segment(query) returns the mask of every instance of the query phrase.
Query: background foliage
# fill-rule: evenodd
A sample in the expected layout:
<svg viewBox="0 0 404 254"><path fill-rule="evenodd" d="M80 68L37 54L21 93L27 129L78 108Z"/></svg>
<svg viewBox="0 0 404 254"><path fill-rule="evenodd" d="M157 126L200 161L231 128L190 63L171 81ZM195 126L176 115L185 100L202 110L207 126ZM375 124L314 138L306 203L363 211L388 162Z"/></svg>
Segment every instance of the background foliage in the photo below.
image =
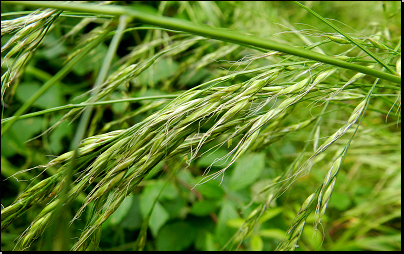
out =
<svg viewBox="0 0 404 254"><path fill-rule="evenodd" d="M189 161L189 156L179 155L161 161L103 224L99 248L103 250L139 250L138 236L144 236L144 250L220 250L224 247L245 250L274 250L283 239L305 199L321 185L336 156L342 151L354 130L350 130L324 153L315 158L316 163L308 174L300 178L267 208L254 224L250 233L239 246L226 245L252 212L262 206L268 196L259 192L271 184L302 154L306 159L314 152L302 150L308 141L313 150L345 123L358 103L363 100L375 79L370 76L348 88L336 99L331 101L324 114L321 107L329 87L341 88L356 72L341 72L325 81L320 88L287 114L282 123L285 127L322 115L321 130L313 140L309 140L313 125L272 137L271 144L253 147L228 168L223 179L218 178L196 186L207 167L214 172L228 164L216 160L226 155L232 148L231 141L217 149L208 150L223 141L219 138L203 147L202 152L208 152L195 160ZM372 96L369 107L340 169L334 190L318 229L314 231L316 219L313 213L306 218L306 223L298 244L298 250L401 250L401 89L399 85L383 81ZM263 57L263 52L235 44L159 29L144 29L151 26L134 21L127 27L140 29L125 32L113 62L110 75L122 65L140 63L173 45L179 47L158 58L156 62L138 76L124 82L108 95L107 101L161 95L175 95L208 81L228 74L279 63L287 58ZM225 28L298 47L302 47L321 41L320 48L330 55L337 55L351 49L352 45L334 43L327 35L334 32L322 22L292 2L174 2L123 2L113 3L155 14L182 19L219 28ZM33 139L61 119L67 111L62 110L19 120L1 137L1 197L2 209L11 204L29 186L55 174L58 168L33 168L39 165L45 165L55 156L68 152L78 121L63 122L50 132ZM46 81L60 70L70 58L91 41L92 36L101 33L110 20L110 16L66 12L54 21L46 34L10 87L2 91L2 119L12 116ZM401 7L399 2L320 2L303 2L308 7L330 20L336 20L337 26L358 38L374 35L382 36L385 44L391 47L398 45L401 58ZM89 98L88 92L93 85L111 41L106 39L73 67L73 71L37 99L28 113L70 104L77 104ZM86 137L127 128L143 120L157 110L163 108L170 98L98 105L93 111ZM18 238L45 206L44 202L33 207L13 222L6 230L2 230L1 250L12 250ZM2 21L28 14L34 9L21 5L10 5L2 3ZM47 229L44 234L31 244L29 250L51 249L53 236ZM91 209L87 211L67 229L76 238L91 215ZM225 86L243 82L253 77L255 73L245 73L223 83ZM72 215L79 209L89 191L81 193L68 212ZM2 50L2 76L11 61ZM11 34L2 35L2 47L11 39ZM9 177L21 170L30 169L14 177ZM383 50L374 46L373 51L379 53ZM361 58L366 63L374 63L368 58ZM264 106L264 112L276 104ZM94 2L103 6L109 2ZM142 231L142 225L147 227L147 231Z"/></svg>

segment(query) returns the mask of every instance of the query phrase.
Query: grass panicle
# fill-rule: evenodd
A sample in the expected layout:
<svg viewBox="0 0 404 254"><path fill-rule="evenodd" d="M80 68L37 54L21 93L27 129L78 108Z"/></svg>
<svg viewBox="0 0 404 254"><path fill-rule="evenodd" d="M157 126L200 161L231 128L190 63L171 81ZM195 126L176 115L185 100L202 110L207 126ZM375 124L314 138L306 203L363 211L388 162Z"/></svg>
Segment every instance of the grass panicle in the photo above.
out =
<svg viewBox="0 0 404 254"><path fill-rule="evenodd" d="M154 15L140 8L127 8L122 4L22 2L24 6L51 7L57 9L40 9L18 18L1 21L2 36L9 36L2 47L2 104L4 108L11 100L26 66L42 57L33 54L41 49L49 35L60 34L59 45L69 45L61 69L45 81L43 86L18 109L2 118L2 138L12 141L14 123L35 116L69 110L51 123L49 128L39 136L58 129L64 120L72 123L80 117L79 127L68 151L36 167L9 174L7 178L15 178L37 168L43 168L48 177L36 179L9 205L1 209L1 227L4 232L26 212L43 207L16 241L15 249L24 250L34 245L39 237L51 231L51 225L61 220L62 208L70 211L74 203L74 215L66 220L71 228L85 218L85 225L70 250L99 250L103 225L120 208L127 197L151 183L149 174L163 162L164 171L173 170L146 212L135 248L144 249L152 213L160 204L158 200L171 181L177 183L175 170L184 167L192 169L206 154L221 154L208 163L192 183L186 183L187 189L197 197L198 202L212 202L212 209L208 211L216 228L216 242L210 242L211 231L198 243L206 241L212 250L221 244L225 250L242 249L263 250L262 233L259 228L278 204L284 205L281 215L286 218L289 205L278 198L306 175L321 174L321 166L327 165L315 189L308 189L303 196L307 195L296 215L288 219L290 223L284 237L277 235L277 242L269 241L278 250L296 250L308 225L309 215L314 211L313 231L326 221L326 210L332 195L339 187L338 175L342 174L343 163L354 136L359 139L372 135L373 141L380 128L374 126L380 114L397 118L397 127L400 123L401 88L396 85L401 81L401 39L392 39L388 33L375 26L371 32L347 33L303 4L296 4L336 31L329 33L309 24L298 24L296 28L287 21L283 22L281 30L270 30L270 38L265 31L253 31L259 18L239 9L231 15L217 6L222 5L233 9L242 3L196 3L180 2L180 9L173 13L175 3L161 2ZM44 93L73 71L76 76L81 70L77 63L91 64L86 60L103 51L108 46L101 68L88 68L99 76L89 78L92 87L81 93L68 93L83 102L25 114ZM245 205L245 193L233 192L237 173L248 171L260 173L242 190L251 194L251 202ZM215 203L199 193L201 186L212 180L225 193L223 202ZM238 163L249 156L264 158L262 170L246 169L250 164ZM232 216L239 220L232 237L222 233ZM136 41L135 46L119 52L122 38ZM53 29L78 16L78 21L69 23L67 31ZM194 205L177 213L203 213ZM118 116L111 121L102 118L109 109ZM394 144L396 136L385 133L384 143ZM226 15L231 26L227 29L219 29ZM377 185L380 190L389 178L388 173ZM237 202L244 212L235 211L232 202ZM214 209L219 203L222 208L218 219ZM359 144L353 152L360 153L363 149ZM31 69L34 79L40 75ZM351 138L345 139L346 133L353 133ZM258 32L267 38L254 37ZM389 173L395 171L392 163ZM153 238L158 230L152 229ZM183 21L187 17L194 22ZM214 12L220 19L209 14ZM13 1L4 4L16 5ZM260 6L267 3L255 2ZM353 177L350 172L345 178Z"/></svg>

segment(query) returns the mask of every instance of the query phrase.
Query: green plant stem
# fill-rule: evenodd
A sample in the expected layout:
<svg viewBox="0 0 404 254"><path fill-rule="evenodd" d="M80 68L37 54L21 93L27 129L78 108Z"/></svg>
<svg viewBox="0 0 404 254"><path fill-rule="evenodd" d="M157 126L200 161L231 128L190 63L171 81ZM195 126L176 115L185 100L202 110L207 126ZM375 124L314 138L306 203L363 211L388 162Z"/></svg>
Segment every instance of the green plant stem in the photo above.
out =
<svg viewBox="0 0 404 254"><path fill-rule="evenodd" d="M160 96L140 97L136 98L132 98L115 100L96 102L92 103L70 104L65 105L44 110L23 115L19 116L17 120L28 118L41 115L66 109L79 108L80 108L92 105L102 105L127 102L132 102L144 100L166 99L167 98L175 98L179 95L162 95ZM16 117L12 116L1 120L1 123L4 123L10 121Z"/></svg>
<svg viewBox="0 0 404 254"><path fill-rule="evenodd" d="M65 203L67 199L73 173L78 155L78 151L79 145L84 136L85 132L87 128L93 106L99 92L102 84L105 80L114 55L118 47L126 26L129 20L124 14L119 19L119 24L116 32L112 40L94 85L95 89L91 91L90 103L88 103L81 118L74 137L70 145L70 150L74 150L74 152L69 166L64 178L64 182L61 193L60 201L55 209L55 214L59 214L60 219L58 220L59 227L58 231L59 233L55 239L52 250L67 250L68 247L69 231L67 227L67 222L69 219L68 212L69 214L69 204ZM54 223L51 231L55 231L56 224ZM64 231L64 235L60 233Z"/></svg>
<svg viewBox="0 0 404 254"><path fill-rule="evenodd" d="M141 22L166 28L171 29L188 32L192 34L200 35L206 37L248 46L252 46L269 50L274 50L301 57L309 59L356 71L393 82L401 84L401 77L372 69L364 66L350 63L328 56L324 55L308 50L297 48L260 38L223 29L214 28L204 25L195 24L191 22L174 18L163 17L142 12L129 7L113 6L98 6L91 4L84 4L70 3L68 4L56 2L30 1L5 1L2 3L16 4L20 4L28 6L53 8L57 9L116 15L114 16L125 15L134 18Z"/></svg>
<svg viewBox="0 0 404 254"><path fill-rule="evenodd" d="M96 80L94 85L95 89L91 93L89 105L86 107L81 120L78 127L78 131L75 136L72 143L70 148L77 150L80 142L84 135L90 116L91 111L93 107L93 103L95 102L101 86L106 78L114 55L119 45L119 41L121 40L123 33L128 22L128 18L126 16L122 15L119 20L119 25L117 29L117 33L113 37L107 53L105 57L99 73Z"/></svg>

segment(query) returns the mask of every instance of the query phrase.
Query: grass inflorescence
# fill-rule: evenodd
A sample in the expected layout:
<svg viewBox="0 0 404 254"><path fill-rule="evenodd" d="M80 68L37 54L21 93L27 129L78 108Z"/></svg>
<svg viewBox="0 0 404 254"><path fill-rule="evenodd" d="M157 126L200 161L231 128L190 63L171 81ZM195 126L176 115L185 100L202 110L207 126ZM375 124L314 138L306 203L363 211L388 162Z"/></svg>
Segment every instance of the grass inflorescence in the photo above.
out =
<svg viewBox="0 0 404 254"><path fill-rule="evenodd" d="M178 169L184 162L186 168L191 168L203 157L227 146L225 155L217 158L197 176L189 191L200 194L197 189L211 181L231 189L225 179L229 173L235 179L233 166L250 154L265 154L267 165L276 143L289 142L287 137L303 133L298 139L305 142L292 157L283 160L283 168L274 170L269 182L258 186L247 203L241 193L233 196L243 204L245 212L231 237L216 240L225 249L240 249L247 245L254 250L263 250L263 231L257 231L270 218L268 214L285 193L305 177L315 174L322 179L315 188L311 188L300 195L306 197L297 213L287 220L290 225L282 239L277 234L276 250L296 250L310 219L313 223L313 230L317 230L326 216L326 210L339 183L339 177L353 139L367 134L361 132L361 124L366 115L383 113L397 118L396 126L400 123L401 89L395 82L401 79L401 42L375 32L369 35L345 33L329 21L302 4L297 3L336 31L332 33L315 30L298 30L285 20L285 26L300 38L288 42L288 34L280 33L266 44L254 36L230 32L207 26L200 27L174 18L150 19L149 14L131 10L119 5L106 9L108 4L92 5L73 3L59 5L42 3L44 7L52 7L57 9L40 9L26 16L2 21L2 35L11 35L2 48L2 65L7 70L2 77L2 106L6 105L8 89L19 84L18 77L46 37L59 24L61 18L71 18L80 11L87 15L67 32L58 43L64 43L93 21L101 24L79 38L71 52L65 56L64 67L29 100L9 118L2 120L4 138L20 120L33 116L26 113L38 98L74 69L74 64L103 51L97 48L112 37L107 56L103 61L94 86L77 98L80 102L46 128L39 137L57 130L63 122L81 120L69 150L37 168L54 173L35 181L10 204L2 209L1 223L2 231L6 230L29 210L37 206L43 206L18 239L14 248L27 249L61 217L61 209L75 207L75 213L67 222L70 226L80 220L85 220L85 226L73 245L69 246L72 250L98 250L101 241L103 224L117 211L128 197L149 181L149 174L163 162L176 161ZM139 97L139 105L134 111L126 104L125 109L130 112L112 121L101 121L105 110L104 100L123 95L122 100L110 101L116 103L128 103L128 94ZM139 43L124 56L114 60L113 55L124 35L131 33ZM146 235L145 230L153 215L150 209L134 249L143 249ZM216 3L200 4L202 9L209 8L219 15L224 15ZM198 20L188 3L179 3L193 21ZM163 28L142 26L131 28L127 24L136 24L137 20ZM25 169L6 177L18 179L19 175L28 174L30 170ZM150 101L147 91L161 95L161 100ZM209 214L218 226L226 215L220 215L219 221L213 211ZM168 3L160 3L159 15L170 9ZM217 26L219 21L208 15L204 21ZM67 107L56 107L42 114L63 110ZM156 208L162 189L154 200L152 210ZM332 43L341 49L325 48ZM372 131L369 120L365 131ZM387 93L394 93L395 99L388 98ZM312 44L312 39L325 39ZM319 168L325 168L326 173L322 175ZM235 21L234 28L243 24ZM241 17L247 14L234 12ZM387 142L395 144L394 138ZM174 59L181 63L173 64ZM312 142L313 150L308 149Z"/></svg>

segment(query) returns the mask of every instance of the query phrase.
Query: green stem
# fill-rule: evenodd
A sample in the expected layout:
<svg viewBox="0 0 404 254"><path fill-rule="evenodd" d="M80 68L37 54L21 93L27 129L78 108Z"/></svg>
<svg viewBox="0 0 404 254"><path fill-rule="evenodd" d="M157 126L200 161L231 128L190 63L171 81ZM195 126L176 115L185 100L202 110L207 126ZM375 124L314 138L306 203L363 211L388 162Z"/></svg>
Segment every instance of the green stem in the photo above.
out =
<svg viewBox="0 0 404 254"><path fill-rule="evenodd" d="M75 150L69 164L68 169L64 177L65 182L62 187L60 201L55 209L55 213L60 216L58 233L53 244L53 250L66 250L68 247L68 238L65 236L70 232L66 227L69 218L68 214L69 204L65 203L68 197L69 188L71 187L71 180L78 156L78 151L79 145L84 136L85 132L87 128L93 106L99 92L102 84L105 80L112 61L113 57L116 52L129 19L125 15L121 15L119 19L119 24L109 47L94 85L95 89L91 91L90 103L85 109L78 126L73 140L70 145L70 150ZM63 229L64 234L61 233ZM53 224L54 228L55 224Z"/></svg>
<svg viewBox="0 0 404 254"><path fill-rule="evenodd" d="M77 150L80 142L83 137L86 130L88 122L90 118L91 111L99 93L102 84L106 79L110 66L112 62L112 59L118 47L123 34L127 24L129 20L125 15L121 15L119 20L119 24L116 32L113 37L110 45L98 75L94 84L95 88L91 93L89 105L85 109L82 117L79 123L77 131L70 148L72 151L73 149Z"/></svg>
<svg viewBox="0 0 404 254"><path fill-rule="evenodd" d="M247 46L251 46L269 50L274 50L301 57L356 71L393 82L401 84L401 77L372 69L364 66L350 63L328 56L324 55L308 50L297 48L260 38L223 29L214 28L209 26L196 24L191 22L174 18L163 17L142 12L129 7L115 6L98 6L91 4L84 4L70 3L68 4L56 2L30 1L3 1L3 3L16 4L20 4L28 6L53 8L57 9L86 12L106 14L118 16L121 15L126 15L134 18L141 22L166 28L171 29L188 32L192 34L199 35L206 37L230 42Z"/></svg>
<svg viewBox="0 0 404 254"><path fill-rule="evenodd" d="M22 115L18 118L18 120L32 117L62 110L66 109L79 108L85 107L91 105L102 105L127 102L132 102L144 100L164 99L169 98L175 98L179 95L163 95L159 96L154 96L144 97L132 98L115 100L96 102L92 103L70 104L62 106L52 108L40 111ZM15 116L13 116L1 120L1 124L9 121L15 118Z"/></svg>

